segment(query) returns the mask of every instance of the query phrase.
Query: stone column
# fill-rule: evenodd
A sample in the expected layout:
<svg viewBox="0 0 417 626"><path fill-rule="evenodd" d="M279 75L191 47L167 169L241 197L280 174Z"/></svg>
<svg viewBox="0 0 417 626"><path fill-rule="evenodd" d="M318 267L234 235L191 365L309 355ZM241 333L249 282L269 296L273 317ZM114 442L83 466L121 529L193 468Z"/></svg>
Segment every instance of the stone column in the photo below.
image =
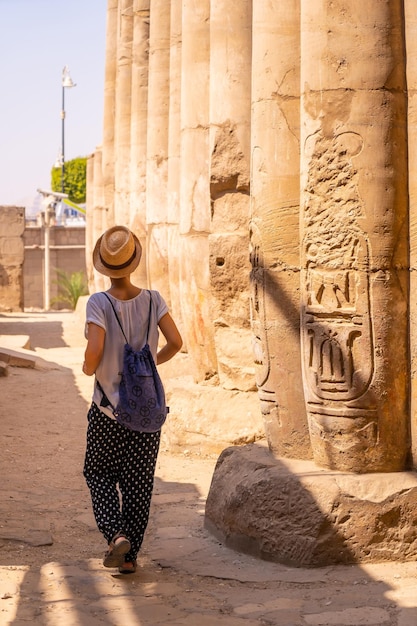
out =
<svg viewBox="0 0 417 626"><path fill-rule="evenodd" d="M137 284L147 286L146 258L147 236L146 219L146 158L148 102L148 61L150 10L150 0L134 0L133 9L132 79L131 96L130 169L130 220L128 224L138 237L142 246L142 260L132 278Z"/></svg>
<svg viewBox="0 0 417 626"><path fill-rule="evenodd" d="M300 54L299 27L300 10L299 1L257 0L253 5L252 117L251 248L251 310L257 383L269 446L276 456L288 456L301 459L312 458L302 385L299 312L300 303L299 286L300 277L299 238L299 64Z"/></svg>
<svg viewBox="0 0 417 626"><path fill-rule="evenodd" d="M252 0L237 0L232 4L226 0L211 0L210 17L210 171L211 231L209 237L209 256L211 313L214 325L216 353L220 383L224 388L252 390L255 383L249 315L249 277L250 269L248 256L249 242L248 231L249 209L251 84L251 70Z"/></svg>
<svg viewBox="0 0 417 626"><path fill-rule="evenodd" d="M147 206L146 210L148 230L148 244L147 248L148 262L148 276L149 284L154 288L159 290L166 299L170 300L167 258L167 184L168 150L169 92L169 76L170 0L150 0L151 14L149 45L148 119L147 146Z"/></svg>
<svg viewBox="0 0 417 626"><path fill-rule="evenodd" d="M114 163L115 159L114 146L114 134L115 120L114 116L116 92L116 60L117 46L118 0L108 0L107 11L106 40L105 75L104 96L103 119L103 137L102 148L103 170L104 200L107 211L108 223L106 227L114 224Z"/></svg>
<svg viewBox="0 0 417 626"><path fill-rule="evenodd" d="M91 258L92 252L96 241L108 227L107 211L104 205L104 191L103 178L102 155L101 148L97 148L94 157L93 165L94 169L93 176L94 182L93 205L94 207L92 224L91 226L93 234L89 259L89 263L92 263ZM99 291L107 289L110 284L109 279L92 268L94 279L95 290Z"/></svg>
<svg viewBox="0 0 417 626"><path fill-rule="evenodd" d="M180 252L180 288L183 317L187 322L184 331L187 348L196 367L194 374L197 382L213 376L217 368L212 321L210 311L210 292L208 235L210 231L210 200L208 159L209 153L209 30L210 4L209 0L183 0L182 37L181 110L181 184L180 189L181 205L180 228L181 241Z"/></svg>
<svg viewBox="0 0 417 626"><path fill-rule="evenodd" d="M118 33L116 85L115 114L115 173L114 220L116 224L130 225L130 177L131 101L132 63L133 15L133 0L119 0Z"/></svg>
<svg viewBox="0 0 417 626"><path fill-rule="evenodd" d="M399 0L388 2L367 0L365 12L363 1L301 0L302 69L301 213L301 322L303 378L314 458L317 464L334 469L361 472L403 470L410 446L408 417L409 397L408 374L408 212L407 181L405 52L403 42L403 3Z"/></svg>
<svg viewBox="0 0 417 626"><path fill-rule="evenodd" d="M95 152L87 158L86 173L86 222L85 251L87 278L87 282L89 291L92 294L95 290L95 281L92 262L92 253L95 241L94 224L94 192L95 188L94 177L94 172Z"/></svg>
<svg viewBox="0 0 417 626"><path fill-rule="evenodd" d="M410 230L410 295L417 293L417 164L417 24L417 17L414 0L405 0L404 4L405 12L405 25L406 43L408 108L407 112L408 128L408 162L409 210L410 216L409 220ZM415 298L410 297L410 344L411 366L410 376L411 382L411 402L410 411L413 465L417 469L417 304Z"/></svg>
<svg viewBox="0 0 417 626"><path fill-rule="evenodd" d="M172 313L182 332L181 313L181 297L179 287L179 266L180 252L179 231L180 209L180 156L181 122L180 114L181 108L181 58L182 24L182 0L171 0L170 43L169 90L169 115L168 148L167 197L167 232L168 238L167 243L168 265Z"/></svg>

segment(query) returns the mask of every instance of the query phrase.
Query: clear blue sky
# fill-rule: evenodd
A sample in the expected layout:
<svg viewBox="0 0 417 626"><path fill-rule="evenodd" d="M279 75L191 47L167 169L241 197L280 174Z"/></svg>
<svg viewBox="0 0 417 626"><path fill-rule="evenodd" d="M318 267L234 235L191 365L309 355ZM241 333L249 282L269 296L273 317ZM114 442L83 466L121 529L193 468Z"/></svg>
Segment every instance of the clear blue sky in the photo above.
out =
<svg viewBox="0 0 417 626"><path fill-rule="evenodd" d="M0 0L0 205L30 206L37 195L37 188L50 188L50 172L61 149L62 68L67 65L76 87L65 90L65 160L89 155L102 140L106 20L107 0Z"/></svg>

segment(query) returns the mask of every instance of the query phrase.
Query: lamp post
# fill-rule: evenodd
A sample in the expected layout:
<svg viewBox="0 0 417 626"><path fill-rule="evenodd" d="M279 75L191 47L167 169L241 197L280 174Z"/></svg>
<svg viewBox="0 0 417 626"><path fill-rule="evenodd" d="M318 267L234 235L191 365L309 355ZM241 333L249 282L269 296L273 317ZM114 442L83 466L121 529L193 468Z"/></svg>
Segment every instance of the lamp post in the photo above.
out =
<svg viewBox="0 0 417 626"><path fill-rule="evenodd" d="M71 78L68 66L64 66L62 73L62 101L61 118L62 124L61 133L61 192L65 194L64 176L65 178L65 89L75 87L76 85Z"/></svg>

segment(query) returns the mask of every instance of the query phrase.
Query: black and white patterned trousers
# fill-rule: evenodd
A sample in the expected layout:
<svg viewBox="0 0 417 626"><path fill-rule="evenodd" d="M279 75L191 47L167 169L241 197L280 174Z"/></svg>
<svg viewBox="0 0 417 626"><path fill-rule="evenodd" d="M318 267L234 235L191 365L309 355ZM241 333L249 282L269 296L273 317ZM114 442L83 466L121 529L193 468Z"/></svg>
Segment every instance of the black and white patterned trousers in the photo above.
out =
<svg viewBox="0 0 417 626"><path fill-rule="evenodd" d="M87 443L84 467L84 476L90 490L94 515L98 528L109 543L116 533L122 531L131 542L131 549L126 556L126 562L135 560L142 543L145 531L148 523L156 463L160 441L160 431L153 433L143 433L130 430L101 412L97 405L93 402L88 413Z"/></svg>

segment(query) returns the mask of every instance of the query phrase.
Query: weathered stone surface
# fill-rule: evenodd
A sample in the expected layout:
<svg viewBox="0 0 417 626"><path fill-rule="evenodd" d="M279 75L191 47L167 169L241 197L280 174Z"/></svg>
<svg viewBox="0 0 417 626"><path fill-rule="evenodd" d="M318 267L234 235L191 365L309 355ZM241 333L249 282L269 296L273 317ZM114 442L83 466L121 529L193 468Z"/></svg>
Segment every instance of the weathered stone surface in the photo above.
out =
<svg viewBox="0 0 417 626"><path fill-rule="evenodd" d="M96 186L93 184L95 179L94 171L96 160L100 159L100 165L102 166L102 148L97 146L96 152L87 158L86 169L86 202L89 207L96 207L95 196L104 191L102 181L102 168L100 166L99 179ZM86 213L86 232L85 230L86 259L91 259L96 239L96 232L94 226L97 214L93 208ZM89 290L93 290L95 285L94 270L92 263L87 263L87 285Z"/></svg>
<svg viewBox="0 0 417 626"><path fill-rule="evenodd" d="M187 321L183 326L184 337L187 349L195 361L195 381L202 381L214 375L217 369L213 329L211 325L210 300L210 279L208 265L208 236L210 229L209 152L210 18L210 0L205 0L182 0L182 26L180 96L180 152L181 156L178 189L181 209L179 217L179 288L181 299L182 318Z"/></svg>
<svg viewBox="0 0 417 626"><path fill-rule="evenodd" d="M256 390L254 365L251 356L251 344L252 338L250 329L231 327L220 320L216 320L215 328L216 345L220 346L217 352L218 374L221 387L225 389L239 390L244 392Z"/></svg>
<svg viewBox="0 0 417 626"><path fill-rule="evenodd" d="M310 461L275 460L267 449L256 444L237 448L227 448L220 457L214 473L206 507L206 526L230 547L253 554L259 557L299 567L316 567L330 564L397 560L413 560L417 558L417 476L411 472L358 475L321 469Z"/></svg>
<svg viewBox="0 0 417 626"><path fill-rule="evenodd" d="M204 262L190 262L190 260L208 258L208 237L204 234L195 235L191 236L180 236L179 242L180 250L180 277L179 290L182 296L181 305L183 313L183 318L186 322L183 327L185 340L189 353L193 356L195 381L203 381L213 377L217 371L217 360L214 345L214 329L208 321L210 317L209 271L208 264Z"/></svg>
<svg viewBox="0 0 417 626"><path fill-rule="evenodd" d="M133 31L132 54L131 114L130 150L130 185L128 190L130 197L130 208L127 225L133 230L140 240L142 247L142 260L133 277L134 282L140 284L146 284L147 258L146 234L147 230L146 217L146 181L148 109L149 49L150 0L133 0Z"/></svg>
<svg viewBox="0 0 417 626"><path fill-rule="evenodd" d="M166 386L167 402L170 407L170 411L163 430L163 440L170 451L179 452L189 451L200 455L218 455L225 447L253 442L265 438L262 417L259 413L258 401L256 392L249 392L245 393L224 389L217 385L195 384L188 380L180 379L176 382L171 380Z"/></svg>
<svg viewBox="0 0 417 626"><path fill-rule="evenodd" d="M252 60L251 27L252 1L240 0L234 3L232 20L224 20L230 9L230 4L225 0L211 0L210 5L210 53L209 172L211 211L211 225L209 237L209 261L211 322L214 326L214 340L220 386L245 390L254 388L254 368L249 329L249 286L248 279L250 268L248 255L249 235L247 224L250 202L250 144L251 82L247 68ZM241 332L241 342L236 341Z"/></svg>
<svg viewBox="0 0 417 626"><path fill-rule="evenodd" d="M103 151L99 146L94 153L93 162L93 174L95 182L93 200L94 211L85 213L87 218L86 258L91 260L93 250L98 236L102 234L106 227L107 219L105 201L105 191L102 170ZM90 275L97 290L105 290L109 284L109 279L101 274L93 267L91 263L87 263L90 270Z"/></svg>
<svg viewBox="0 0 417 626"><path fill-rule="evenodd" d="M0 346L0 360L7 362L10 366L19 367L23 367L34 368L36 364L38 358L33 352L27 351L23 349L19 350L14 350L10 348Z"/></svg>
<svg viewBox="0 0 417 626"><path fill-rule="evenodd" d="M133 31L133 0L120 0L117 29L118 35L116 65L116 79L114 121L117 134L117 157L114 164L114 218L116 223L128 225L130 221L130 161L131 139L131 100L132 78L132 53Z"/></svg>
<svg viewBox="0 0 417 626"><path fill-rule="evenodd" d="M253 3L252 37L253 41L251 138L252 142L251 171L250 255L252 270L250 277L251 291L251 318L256 366L256 379L269 445L276 456L287 455L298 458L311 458L312 453L303 391L300 346L300 261L299 248L300 224L300 4L296 2L262 1Z"/></svg>
<svg viewBox="0 0 417 626"><path fill-rule="evenodd" d="M115 112L118 42L119 0L109 0L107 4L106 43L105 75L104 92L103 127L102 158L103 168L102 176L100 181L103 185L104 205L106 212L106 217L100 229L95 232L94 241L99 237L106 228L114 225L115 185Z"/></svg>
<svg viewBox="0 0 417 626"><path fill-rule="evenodd" d="M23 207L3 206L0 209L0 310L7 311L18 311L23 309L23 272L24 250L23 236L25 211Z"/></svg>
<svg viewBox="0 0 417 626"><path fill-rule="evenodd" d="M148 227L148 242L147 246L148 262L148 278L151 285L165 295L166 302L170 303L170 290L167 249L168 243L167 217L168 161L169 93L170 31L170 12L169 7L164 0L152 0L151 12L152 16L149 29L149 62L148 95L146 193L146 220Z"/></svg>
<svg viewBox="0 0 417 626"><path fill-rule="evenodd" d="M304 391L313 452L316 463L324 467L361 472L378 471L397 471L405 469L410 447L408 416L408 273L408 235L404 225L408 220L405 57L403 51L403 2L395 1L390 4L369 0L365 13L360 3L343 2L337 5L324 1L301 4L301 37L302 43L301 74L301 172L300 176L301 340ZM358 43L362 61L358 64ZM346 18L341 20L341 5Z"/></svg>
<svg viewBox="0 0 417 626"><path fill-rule="evenodd" d="M410 218L409 222L410 234L410 294L417 293L417 174L417 63L406 62L406 70L408 101L407 113L408 133L408 170L409 174L408 181L409 205ZM412 457L417 460L417 324L417 303L413 296L410 303L410 369L411 399L410 406L412 448ZM407 59L417 58L417 21L415 15L415 7L412 0L406 0L404 4L405 16L405 33L407 44Z"/></svg>
<svg viewBox="0 0 417 626"><path fill-rule="evenodd" d="M8 364L6 361L2 360L0 360L0 377L4 377L8 375Z"/></svg>

